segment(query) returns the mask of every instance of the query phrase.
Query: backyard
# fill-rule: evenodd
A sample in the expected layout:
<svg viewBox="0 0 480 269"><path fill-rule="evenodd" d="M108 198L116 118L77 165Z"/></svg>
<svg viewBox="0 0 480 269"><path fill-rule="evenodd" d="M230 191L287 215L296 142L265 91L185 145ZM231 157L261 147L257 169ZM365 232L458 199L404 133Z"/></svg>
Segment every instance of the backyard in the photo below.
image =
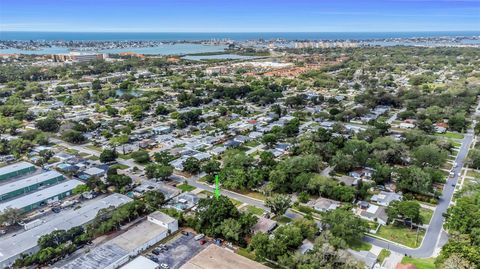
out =
<svg viewBox="0 0 480 269"><path fill-rule="evenodd" d="M415 248L419 247L421 243L425 233L424 229L418 229L418 236L417 233L417 229L411 229L408 227L398 224L389 224L391 225L381 226L376 235L376 236L404 245L408 247Z"/></svg>

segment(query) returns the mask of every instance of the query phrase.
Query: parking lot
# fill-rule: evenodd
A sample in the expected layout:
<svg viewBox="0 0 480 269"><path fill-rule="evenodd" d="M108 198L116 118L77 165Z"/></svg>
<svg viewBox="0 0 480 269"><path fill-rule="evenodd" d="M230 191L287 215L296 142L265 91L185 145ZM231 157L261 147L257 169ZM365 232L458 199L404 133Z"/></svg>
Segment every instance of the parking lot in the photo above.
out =
<svg viewBox="0 0 480 269"><path fill-rule="evenodd" d="M203 245L200 245L199 241L194 240L194 234L190 233L188 236L180 234L179 233L176 237L165 244L169 248L158 255L156 255L150 252L147 254L158 258L158 263L160 264L164 263L168 265L170 269L178 269L185 263L202 250L206 248L211 242L207 242Z"/></svg>

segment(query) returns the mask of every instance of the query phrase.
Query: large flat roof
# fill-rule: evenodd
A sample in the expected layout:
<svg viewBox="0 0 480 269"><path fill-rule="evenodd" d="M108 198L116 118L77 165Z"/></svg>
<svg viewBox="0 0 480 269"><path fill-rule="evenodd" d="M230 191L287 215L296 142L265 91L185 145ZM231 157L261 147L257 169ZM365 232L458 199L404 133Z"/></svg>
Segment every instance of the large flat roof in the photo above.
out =
<svg viewBox="0 0 480 269"><path fill-rule="evenodd" d="M62 175L56 171L49 171L44 173L43 173L33 176L8 183L9 184L0 185L0 196L23 188L31 186L35 184L41 183Z"/></svg>
<svg viewBox="0 0 480 269"><path fill-rule="evenodd" d="M159 264L143 256L138 256L138 257L134 259L125 265L119 268L122 269L154 269L159 268Z"/></svg>
<svg viewBox="0 0 480 269"><path fill-rule="evenodd" d="M236 269L240 268L245 269L268 269L270 268L247 258L234 253L231 251L213 244L212 244L191 259L179 269L216 269L220 268L225 269Z"/></svg>
<svg viewBox="0 0 480 269"><path fill-rule="evenodd" d="M58 184L33 193L29 194L7 202L0 204L0 212L9 207L21 209L28 206L42 201L53 197L59 194L69 191L73 189L77 186L83 184L81 181L72 179L72 180L65 181Z"/></svg>
<svg viewBox="0 0 480 269"><path fill-rule="evenodd" d="M79 268L86 269L99 269L108 267L133 251L137 249L163 233L166 233L167 229L159 225L153 223L147 220L143 221L128 229L128 230L105 243L90 250L88 254L82 256L74 259L59 268L64 269L75 269Z"/></svg>
<svg viewBox="0 0 480 269"><path fill-rule="evenodd" d="M35 167L33 164L26 162L19 162L9 165L5 166L0 168L0 175L3 175L12 172L18 171L26 168Z"/></svg>
<svg viewBox="0 0 480 269"><path fill-rule="evenodd" d="M49 215L41 219L45 222L41 225L26 231L19 233L15 236L4 236L0 241L0 264L4 261L31 249L37 246L37 241L40 236L47 234L55 230L66 230L76 226L84 225L94 219L97 213L100 209L107 208L111 206L118 206L126 203L132 201L132 199L126 196L119 194L113 194L103 198L87 201L81 204L77 210L71 209L63 210L59 213Z"/></svg>

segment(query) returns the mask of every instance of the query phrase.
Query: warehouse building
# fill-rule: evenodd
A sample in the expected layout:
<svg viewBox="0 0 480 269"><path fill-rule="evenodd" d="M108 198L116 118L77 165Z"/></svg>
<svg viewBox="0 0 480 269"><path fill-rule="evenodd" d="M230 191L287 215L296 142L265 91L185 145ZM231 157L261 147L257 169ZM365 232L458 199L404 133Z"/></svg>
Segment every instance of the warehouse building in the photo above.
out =
<svg viewBox="0 0 480 269"><path fill-rule="evenodd" d="M140 222L129 228L123 233L105 243L90 249L88 253L72 260L59 268L63 269L115 269L127 263L131 258L136 256L150 247L156 244L177 230L178 224L177 220L157 211L148 216L147 220ZM171 230L165 227L171 227L176 230Z"/></svg>
<svg viewBox="0 0 480 269"><path fill-rule="evenodd" d="M72 190L77 186L83 184L81 181L75 180L69 180L50 187L18 198L4 203L0 203L0 212L8 208L16 208L22 210L23 212L27 212L46 205L60 200L72 194Z"/></svg>
<svg viewBox="0 0 480 269"><path fill-rule="evenodd" d="M0 181L2 181L10 179L15 177L24 175L35 171L35 166L29 163L25 162L21 162L3 167L0 168Z"/></svg>
<svg viewBox="0 0 480 269"><path fill-rule="evenodd" d="M55 171L49 171L44 173L43 173L26 178L9 183L8 184L0 185L0 201L4 201L22 195L38 190L50 185L56 184L64 179L63 175Z"/></svg>
<svg viewBox="0 0 480 269"><path fill-rule="evenodd" d="M20 232L15 235L4 235L0 241L0 268L6 268L10 265L22 254L34 253L39 249L37 242L38 238L43 235L48 234L55 230L67 230L73 227L86 225L95 218L99 210L111 207L117 207L133 200L125 195L115 193L104 198L91 200L82 203L80 208L63 210L59 213L40 219L43 223L40 225L26 231Z"/></svg>

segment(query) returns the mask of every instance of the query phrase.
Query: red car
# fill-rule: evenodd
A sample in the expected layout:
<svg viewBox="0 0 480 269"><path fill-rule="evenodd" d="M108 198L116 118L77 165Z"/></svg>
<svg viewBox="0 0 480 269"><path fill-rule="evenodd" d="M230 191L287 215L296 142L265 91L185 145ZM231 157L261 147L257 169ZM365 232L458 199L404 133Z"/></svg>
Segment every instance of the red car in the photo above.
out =
<svg viewBox="0 0 480 269"><path fill-rule="evenodd" d="M203 239L199 241L200 245L203 245L207 242L205 241L207 240Z"/></svg>

